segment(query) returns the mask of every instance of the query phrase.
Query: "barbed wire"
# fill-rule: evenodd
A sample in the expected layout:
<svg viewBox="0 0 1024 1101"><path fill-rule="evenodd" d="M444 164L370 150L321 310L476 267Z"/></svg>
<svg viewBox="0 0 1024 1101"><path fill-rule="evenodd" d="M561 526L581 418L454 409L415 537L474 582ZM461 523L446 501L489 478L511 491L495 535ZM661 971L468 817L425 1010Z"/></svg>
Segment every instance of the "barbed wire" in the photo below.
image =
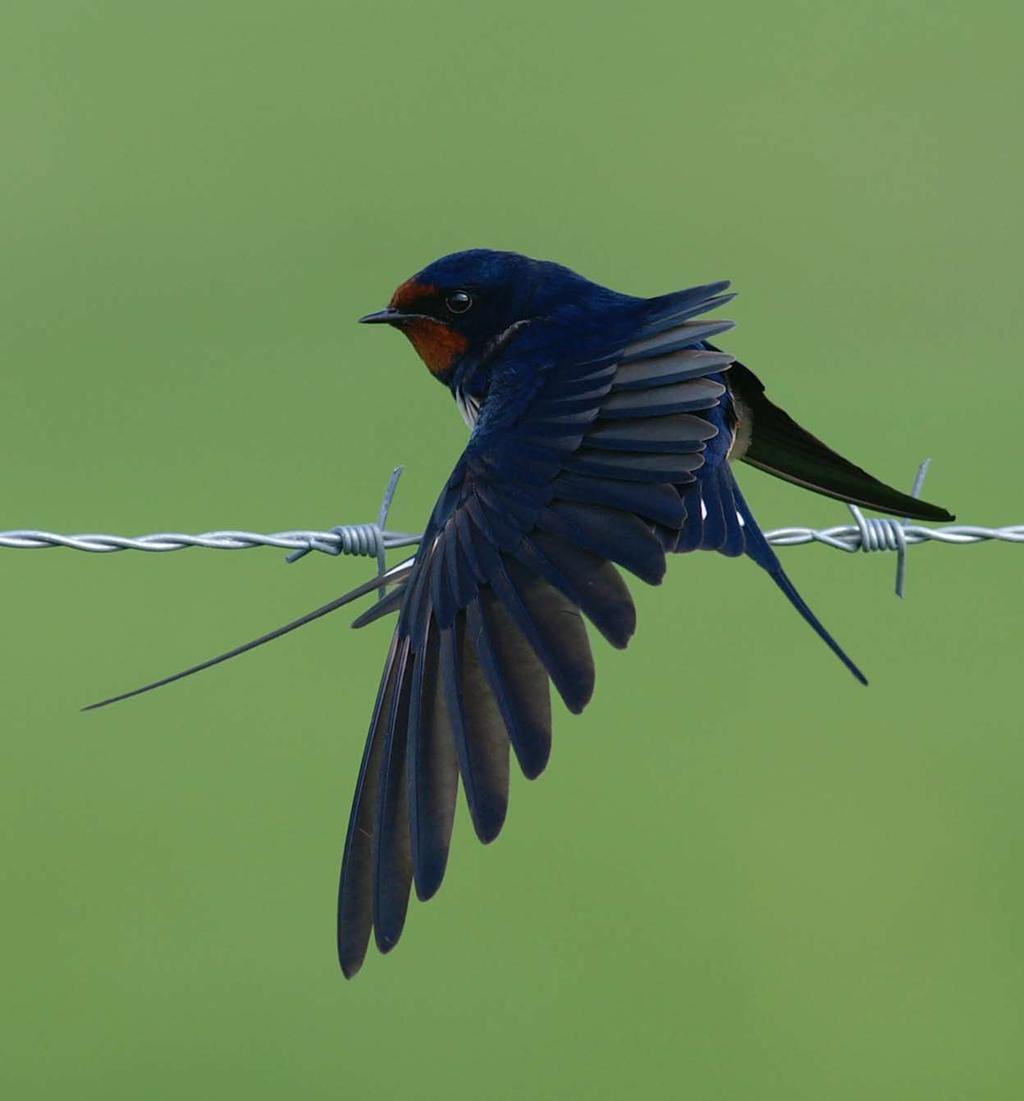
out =
<svg viewBox="0 0 1024 1101"><path fill-rule="evenodd" d="M390 478L376 523L338 525L326 531L299 529L268 533L228 530L192 534L165 532L132 537L91 533L68 535L32 529L21 529L0 532L0 549L43 549L59 547L93 553L112 553L130 550L163 553L197 547L216 550L239 550L257 547L272 547L291 551L286 560L292 562L313 551L334 555L376 557L379 573L384 571L387 551L419 544L420 534L392 531L385 525L403 467L396 467ZM776 546L790 547L817 543L846 553L892 551L898 555L896 593L902 597L904 589L907 547L929 541L961 546L991 541L1024 543L1024 524L996 527L956 524L933 528L885 517L865 517L857 505L848 505L854 523L823 528L785 527L764 532L767 541ZM930 461L926 459L919 467L912 491L914 498L920 494Z"/></svg>
<svg viewBox="0 0 1024 1101"><path fill-rule="evenodd" d="M328 553L374 557L380 542L386 550L418 544L419 534L380 530L376 524L342 525L330 531L300 529L269 533L229 530L193 534L170 532L130 537L106 534L63 534L31 529L0 532L0 547L8 549L40 549L57 547L94 553L108 553L129 550L152 552L171 552L195 547L219 550L237 550L265 547L305 551L316 550Z"/></svg>

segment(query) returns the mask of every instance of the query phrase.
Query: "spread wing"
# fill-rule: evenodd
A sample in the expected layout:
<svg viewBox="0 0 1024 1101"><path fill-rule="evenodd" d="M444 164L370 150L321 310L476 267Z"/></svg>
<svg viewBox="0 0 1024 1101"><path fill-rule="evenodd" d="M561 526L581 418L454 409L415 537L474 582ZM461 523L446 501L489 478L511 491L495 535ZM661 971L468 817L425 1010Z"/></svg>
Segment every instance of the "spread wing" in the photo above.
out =
<svg viewBox="0 0 1024 1101"><path fill-rule="evenodd" d="M351 814L339 891L338 944L341 967L348 977L360 969L372 930L381 951L392 949L402 932L411 886L422 900L435 894L444 876L460 779L478 838L487 843L497 837L506 816L511 752L527 777L536 777L547 764L551 742L550 683L573 713L583 710L593 693L595 673L585 619L616 647L625 647L635 628L635 609L619 568L655 585L664 575L666 549L677 549L686 522L685 496L697 486L707 444L721 430L709 417L727 391L717 377L733 357L701 346L704 340L731 327L731 322L692 320L728 299L720 282L651 301L618 347L521 369L515 358L536 365L537 348L524 332L503 354L474 434L439 500L405 583L389 600L401 609L375 705Z"/></svg>

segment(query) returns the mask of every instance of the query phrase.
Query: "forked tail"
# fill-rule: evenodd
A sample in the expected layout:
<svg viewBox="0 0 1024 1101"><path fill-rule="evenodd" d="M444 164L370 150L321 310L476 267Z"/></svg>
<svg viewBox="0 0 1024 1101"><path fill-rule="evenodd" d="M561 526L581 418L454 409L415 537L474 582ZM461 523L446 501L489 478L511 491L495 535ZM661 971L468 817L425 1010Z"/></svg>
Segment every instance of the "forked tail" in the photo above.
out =
<svg viewBox="0 0 1024 1101"><path fill-rule="evenodd" d="M778 558L761 531L732 475L729 471L736 508L742 520L746 554L766 571L803 618L812 628L861 684L868 685L866 677L819 620L804 600L786 574Z"/></svg>

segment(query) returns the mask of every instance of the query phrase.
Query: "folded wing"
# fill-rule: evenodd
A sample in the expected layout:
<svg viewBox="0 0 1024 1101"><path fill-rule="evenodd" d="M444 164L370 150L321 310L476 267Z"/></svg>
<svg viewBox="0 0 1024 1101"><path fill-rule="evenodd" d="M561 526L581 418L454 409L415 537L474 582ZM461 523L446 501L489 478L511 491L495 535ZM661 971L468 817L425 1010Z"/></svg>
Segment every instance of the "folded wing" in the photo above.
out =
<svg viewBox="0 0 1024 1101"><path fill-rule="evenodd" d="M834 451L799 425L789 414L769 400L760 381L748 368L736 363L730 377L730 388L739 399L749 441L743 459L750 464L770 474L827 496L897 516L936 522L951 521L956 518L946 509L915 498L882 482Z"/></svg>

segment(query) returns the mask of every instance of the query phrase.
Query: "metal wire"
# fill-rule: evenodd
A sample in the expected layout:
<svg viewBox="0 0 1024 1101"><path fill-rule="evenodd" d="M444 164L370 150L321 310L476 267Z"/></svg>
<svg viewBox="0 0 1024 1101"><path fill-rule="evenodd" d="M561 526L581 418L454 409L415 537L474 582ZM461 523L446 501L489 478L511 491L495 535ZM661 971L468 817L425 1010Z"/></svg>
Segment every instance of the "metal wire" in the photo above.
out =
<svg viewBox="0 0 1024 1101"><path fill-rule="evenodd" d="M196 547L219 550L239 550L266 546L290 550L287 561L295 561L314 550L333 555L376 557L379 571L383 572L387 550L417 545L420 534L387 530L386 521L402 470L399 466L391 475L376 523L339 525L329 530L292 530L270 533L228 530L191 534L167 532L131 537L95 533L66 535L32 529L22 529L0 532L0 549L44 549L60 547L93 553L110 553L131 550L162 553ZM849 507L855 523L820 529L805 527L786 527L764 532L769 544L787 547L818 543L847 553L893 551L898 555L896 593L903 596L908 547L930 541L953 545L966 545L992 541L1024 543L1024 524L995 527L956 524L933 528L894 519L865 517L856 504ZM929 459L919 467L911 495L919 496L928 467Z"/></svg>
<svg viewBox="0 0 1024 1101"><path fill-rule="evenodd" d="M380 531L376 524L341 526L329 531L293 530L270 533L228 530L191 534L170 532L131 537L103 534L83 534L65 535L33 529L22 529L0 532L0 548L15 549L42 549L60 547L94 553L109 553L127 550L154 552L169 552L194 547L221 550L238 550L266 546L305 552L316 550L326 553L376 557L379 541L384 550L413 545L419 542L419 534Z"/></svg>
<svg viewBox="0 0 1024 1101"><path fill-rule="evenodd" d="M866 536L858 524L817 529L798 527L779 528L765 533L766 539L775 546L794 546L818 543L847 552L900 549L887 543L882 545L870 527ZM902 525L902 534L906 547L931 541L955 545L964 545L993 541L1024 543L1024 523L995 528L982 526L957 524L933 528L916 525ZM868 519L866 523L872 526L878 524L899 524L899 521Z"/></svg>
<svg viewBox="0 0 1024 1101"><path fill-rule="evenodd" d="M195 534L165 532L132 537L95 533L66 535L32 529L22 529L0 532L0 548L17 549L41 549L60 547L94 553L108 553L129 550L164 553L195 547L220 550L238 550L266 546L291 550L286 561L293 562L314 550L329 554L374 557L380 561L387 550L419 544L419 533L394 532L386 529L385 525L403 468L399 466L391 474L376 523L339 525L327 531L299 529L270 533L230 530L221 530Z"/></svg>
<svg viewBox="0 0 1024 1101"><path fill-rule="evenodd" d="M0 549L42 549L59 547L95 553L108 553L127 550L167 552L196 547L220 550L236 550L265 547L371 557L376 557L376 534L363 536L364 531L377 531L377 524L339 526L329 531L296 530L268 533L241 531L216 531L197 534L163 533L131 537L103 534L81 534L67 535L31 529L0 532ZM899 549L882 541L874 525L900 522L867 518L867 534L856 524L839 525L827 528L787 527L764 532L767 541L777 546L795 546L817 543L847 552ZM960 524L934 528L912 525L901 527L906 546L932 541L956 545L964 545L990 541L1024 543L1024 524L996 528ZM416 545L419 541L419 534L383 530L378 533L385 550Z"/></svg>

